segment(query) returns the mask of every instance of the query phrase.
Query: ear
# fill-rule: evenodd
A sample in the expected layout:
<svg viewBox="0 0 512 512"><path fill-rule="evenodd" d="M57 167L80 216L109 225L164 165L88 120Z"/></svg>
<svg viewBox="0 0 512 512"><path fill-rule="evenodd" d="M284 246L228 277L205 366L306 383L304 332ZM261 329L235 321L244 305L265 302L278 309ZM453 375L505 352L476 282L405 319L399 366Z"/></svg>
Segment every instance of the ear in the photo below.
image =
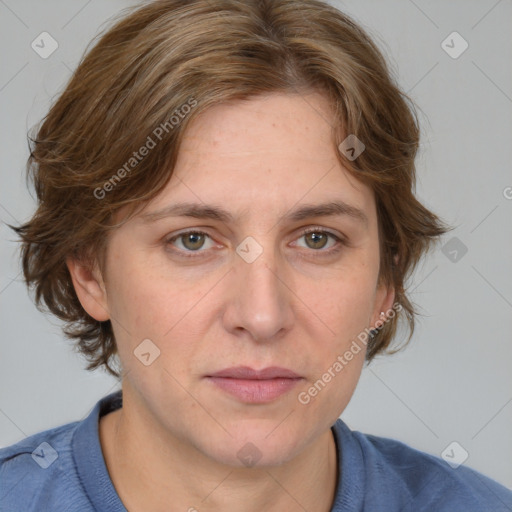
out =
<svg viewBox="0 0 512 512"><path fill-rule="evenodd" d="M388 314L387 312L392 309L394 303L395 295L395 290L393 286L386 286L382 284L377 289L375 295L374 306L370 326L373 328L376 324L377 320L381 320L384 324ZM381 312L384 312L384 315L381 315Z"/></svg>
<svg viewBox="0 0 512 512"><path fill-rule="evenodd" d="M392 309L395 298L395 289L393 285L385 286L384 284L380 283L377 288L375 296L374 305L370 326L373 328L376 324L377 320L386 321L387 312ZM398 254L394 254L393 261L394 266L398 266L399 258ZM382 311L385 315L380 315Z"/></svg>
<svg viewBox="0 0 512 512"><path fill-rule="evenodd" d="M82 306L89 315L98 321L107 321L110 317L108 307L106 290L104 282L99 269L96 264L93 267L73 258L67 258L66 264L70 273L75 291Z"/></svg>

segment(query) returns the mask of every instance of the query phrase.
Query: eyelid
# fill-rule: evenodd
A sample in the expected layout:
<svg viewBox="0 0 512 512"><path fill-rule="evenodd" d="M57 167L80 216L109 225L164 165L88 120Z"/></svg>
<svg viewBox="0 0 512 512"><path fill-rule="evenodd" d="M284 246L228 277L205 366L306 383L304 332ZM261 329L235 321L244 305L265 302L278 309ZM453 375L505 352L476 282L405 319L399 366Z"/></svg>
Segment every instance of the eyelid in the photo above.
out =
<svg viewBox="0 0 512 512"><path fill-rule="evenodd" d="M320 226L313 226L311 227L307 227L301 230L301 231L298 238L310 233L315 232L325 233L341 241L345 241L345 237L342 235L334 232L327 228Z"/></svg>

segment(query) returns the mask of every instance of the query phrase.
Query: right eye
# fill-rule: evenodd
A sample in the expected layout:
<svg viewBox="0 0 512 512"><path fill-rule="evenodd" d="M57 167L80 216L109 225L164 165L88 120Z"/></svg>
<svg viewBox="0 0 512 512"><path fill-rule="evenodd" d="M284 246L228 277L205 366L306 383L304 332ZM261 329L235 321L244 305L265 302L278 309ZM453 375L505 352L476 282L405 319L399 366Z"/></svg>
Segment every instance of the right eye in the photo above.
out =
<svg viewBox="0 0 512 512"><path fill-rule="evenodd" d="M194 230L190 230L179 234L167 239L165 244L173 245L175 241L179 241L182 247L179 247L180 251L191 252L205 252L199 250L204 246L206 237L211 239L209 235L201 231Z"/></svg>

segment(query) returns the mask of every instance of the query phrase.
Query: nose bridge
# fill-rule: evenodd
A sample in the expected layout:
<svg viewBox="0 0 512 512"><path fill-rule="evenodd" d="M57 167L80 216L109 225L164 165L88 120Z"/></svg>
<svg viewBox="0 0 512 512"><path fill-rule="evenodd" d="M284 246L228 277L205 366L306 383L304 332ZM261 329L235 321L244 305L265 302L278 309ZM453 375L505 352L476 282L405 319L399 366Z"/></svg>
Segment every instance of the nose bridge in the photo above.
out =
<svg viewBox="0 0 512 512"><path fill-rule="evenodd" d="M285 284L282 261L272 245L269 237L260 243L251 237L247 237L237 248L237 256L235 260L237 282L235 286L237 307L235 315L236 327L242 327L251 332L253 338L259 340L272 339L282 328L287 328L291 325L292 317L290 301L290 291Z"/></svg>

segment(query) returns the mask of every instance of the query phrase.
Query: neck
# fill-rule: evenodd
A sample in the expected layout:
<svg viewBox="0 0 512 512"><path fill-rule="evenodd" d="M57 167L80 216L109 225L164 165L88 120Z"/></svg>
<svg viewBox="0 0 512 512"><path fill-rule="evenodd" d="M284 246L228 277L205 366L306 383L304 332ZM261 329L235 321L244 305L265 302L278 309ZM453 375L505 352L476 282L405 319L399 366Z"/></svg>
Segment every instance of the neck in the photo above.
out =
<svg viewBox="0 0 512 512"><path fill-rule="evenodd" d="M238 468L220 463L159 427L158 422L147 414L140 414L129 394L125 395L123 386L123 407L101 418L100 423L100 440L108 471L121 501L130 512L147 511L208 511L243 510L247 512L309 511L330 512L334 500L338 476L337 452L333 434L330 429L321 435L295 458L278 466Z"/></svg>

